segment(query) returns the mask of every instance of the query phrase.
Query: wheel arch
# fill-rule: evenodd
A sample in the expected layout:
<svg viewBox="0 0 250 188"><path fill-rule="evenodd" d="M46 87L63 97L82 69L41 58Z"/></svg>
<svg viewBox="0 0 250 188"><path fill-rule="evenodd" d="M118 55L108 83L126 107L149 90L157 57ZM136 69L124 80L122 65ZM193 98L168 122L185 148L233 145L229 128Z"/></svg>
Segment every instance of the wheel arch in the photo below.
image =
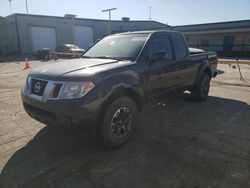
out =
<svg viewBox="0 0 250 188"><path fill-rule="evenodd" d="M212 74L211 69L207 67L204 71L205 72L209 74L210 78L212 78Z"/></svg>
<svg viewBox="0 0 250 188"><path fill-rule="evenodd" d="M212 77L212 73L209 62L207 61L209 60L203 60L201 63L197 72L196 75L195 83L194 84L196 85L198 83L202 76L204 72L207 72L209 74L210 78Z"/></svg>
<svg viewBox="0 0 250 188"><path fill-rule="evenodd" d="M117 88L112 92L112 93L105 101L102 106L101 110L101 114L103 114L104 110L116 99L120 97L124 97L126 96L131 98L136 104L138 108L138 111L142 111L143 97L135 88L129 87L121 86Z"/></svg>
<svg viewBox="0 0 250 188"><path fill-rule="evenodd" d="M105 100L101 106L101 108L99 112L98 119L97 130L96 128L97 134L101 134L97 131L101 131L98 128L102 123L104 117L105 111L112 102L116 99L120 97L122 97L126 96L131 98L136 104L139 112L142 110L143 102L143 96L135 89L131 87L119 86L121 87L116 88L109 97Z"/></svg>

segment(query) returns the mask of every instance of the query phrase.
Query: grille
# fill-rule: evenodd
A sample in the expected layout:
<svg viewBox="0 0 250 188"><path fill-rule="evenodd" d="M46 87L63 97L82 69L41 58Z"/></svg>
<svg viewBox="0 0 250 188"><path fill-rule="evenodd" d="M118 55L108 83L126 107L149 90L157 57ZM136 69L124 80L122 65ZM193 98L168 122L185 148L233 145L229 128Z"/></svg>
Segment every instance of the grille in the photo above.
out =
<svg viewBox="0 0 250 188"><path fill-rule="evenodd" d="M45 89L48 82L49 81L45 81L36 79L32 79L31 82L31 93L39 96L43 96L44 92Z"/></svg>

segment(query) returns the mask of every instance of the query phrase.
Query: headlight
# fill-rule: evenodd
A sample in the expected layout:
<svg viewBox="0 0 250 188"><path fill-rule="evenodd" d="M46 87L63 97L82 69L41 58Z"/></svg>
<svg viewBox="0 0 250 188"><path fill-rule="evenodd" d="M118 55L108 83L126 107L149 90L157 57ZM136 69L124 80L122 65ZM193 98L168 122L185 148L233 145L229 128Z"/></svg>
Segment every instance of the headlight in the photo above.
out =
<svg viewBox="0 0 250 188"><path fill-rule="evenodd" d="M96 86L91 82L67 82L64 87L59 97L61 99L70 99L79 98L85 95Z"/></svg>

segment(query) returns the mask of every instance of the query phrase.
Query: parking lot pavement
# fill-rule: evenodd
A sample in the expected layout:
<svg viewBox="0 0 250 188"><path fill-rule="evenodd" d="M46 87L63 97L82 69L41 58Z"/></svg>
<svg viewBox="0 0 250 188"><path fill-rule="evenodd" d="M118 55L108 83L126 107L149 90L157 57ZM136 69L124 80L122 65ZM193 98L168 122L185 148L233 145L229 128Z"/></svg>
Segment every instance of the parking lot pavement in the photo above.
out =
<svg viewBox="0 0 250 188"><path fill-rule="evenodd" d="M20 91L25 81L25 77L29 70L23 70L24 65L20 62L0 63L0 184L0 188L23 187L61 187L176 187L195 187L246 188L250 187L250 77L249 72L250 66L245 65L241 67L245 81L240 81L237 69L233 69L227 65L219 65L219 75L211 84L211 89L208 101L201 103L196 103L191 100L189 94L183 94L171 93L146 105L143 111L137 119L137 128L134 136L128 145L116 151L110 151L103 148L98 142L93 132L72 131L53 127L48 127L33 120L24 113L20 98ZM31 61L31 68L45 64L54 63L54 61L45 62Z"/></svg>

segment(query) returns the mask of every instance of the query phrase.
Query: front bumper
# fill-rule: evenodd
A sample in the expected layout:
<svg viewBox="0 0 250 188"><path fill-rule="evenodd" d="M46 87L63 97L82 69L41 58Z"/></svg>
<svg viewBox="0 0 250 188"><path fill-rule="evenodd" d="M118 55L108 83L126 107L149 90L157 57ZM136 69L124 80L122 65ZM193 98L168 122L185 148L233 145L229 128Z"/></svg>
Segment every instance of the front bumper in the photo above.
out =
<svg viewBox="0 0 250 188"><path fill-rule="evenodd" d="M60 100L49 100L45 102L32 98L31 96L27 95L22 91L21 93L23 105L26 112L34 119L42 123L50 125L60 125L70 127L79 127L89 129L94 128L97 122L99 114L99 109L95 108L92 102L88 102L82 98L78 99Z"/></svg>

